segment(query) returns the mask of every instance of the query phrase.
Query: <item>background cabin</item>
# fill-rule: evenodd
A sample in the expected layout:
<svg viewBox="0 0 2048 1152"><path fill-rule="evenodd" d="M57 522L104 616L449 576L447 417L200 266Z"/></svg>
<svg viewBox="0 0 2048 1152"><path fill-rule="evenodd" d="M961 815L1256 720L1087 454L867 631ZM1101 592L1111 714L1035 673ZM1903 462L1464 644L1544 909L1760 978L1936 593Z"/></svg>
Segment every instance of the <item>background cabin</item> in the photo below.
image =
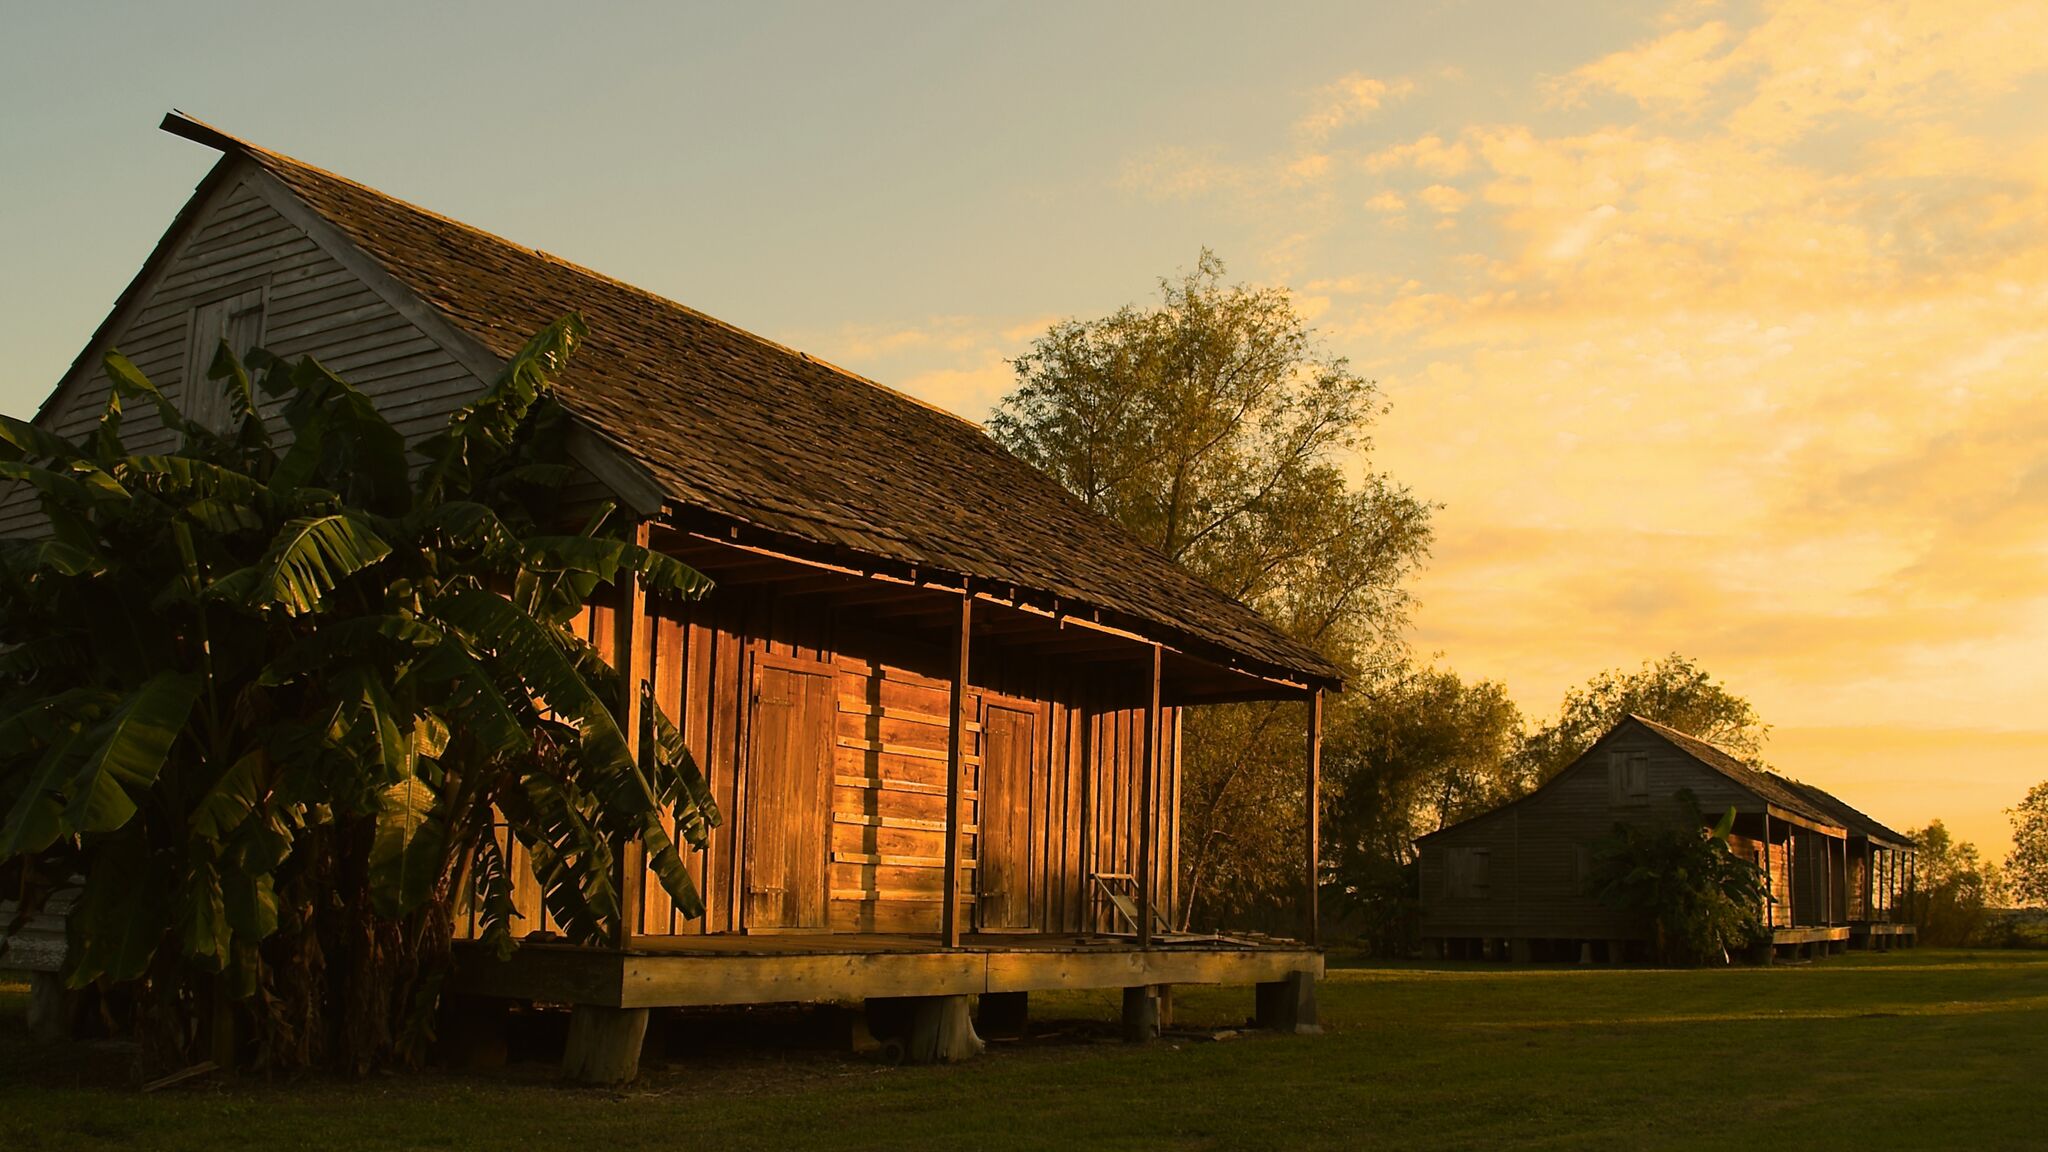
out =
<svg viewBox="0 0 2048 1152"><path fill-rule="evenodd" d="M1623 916L1589 891L1590 847L1620 824L1680 819L1679 790L1690 789L1709 820L1733 807L1737 813L1730 847L1765 869L1769 898L1762 912L1775 949L1837 950L1851 942L1910 942L1912 929L1895 911L1912 869L1912 843L1818 790L1752 766L1706 742L1638 716L1629 716L1549 781L1517 800L1419 839L1421 928L1426 953L1443 957L1576 960L1594 955L1614 962L1646 954L1646 927Z"/></svg>
<svg viewBox="0 0 2048 1152"><path fill-rule="evenodd" d="M635 913L609 949L561 945L523 860L515 896L530 940L508 964L466 955L457 985L470 993L631 1012L655 1006L978 994L1011 997L1048 987L1121 987L1141 1028L1158 986L1189 982L1260 982L1260 1015L1289 1026L1313 1024L1316 801L1322 692L1341 687L1340 670L1134 539L956 416L673 303L173 115L163 127L223 153L35 420L66 437L88 432L106 403L100 356L118 347L194 419L221 419L222 397L203 371L219 341L317 359L364 391L414 439L434 432L539 329L574 310L591 332L558 384L582 476L571 495L631 511L640 541L681 558L718 581L704 602L653 603L636 587L588 607L578 624L632 680L647 680L707 774L725 821L690 865L708 910L684 919L633 854L621 884ZM1303 941L1278 943L1175 936L1181 709L1253 698L1305 701ZM32 491L0 492L0 535L40 531ZM140 411L122 429L133 452L174 452L177 438Z"/></svg>

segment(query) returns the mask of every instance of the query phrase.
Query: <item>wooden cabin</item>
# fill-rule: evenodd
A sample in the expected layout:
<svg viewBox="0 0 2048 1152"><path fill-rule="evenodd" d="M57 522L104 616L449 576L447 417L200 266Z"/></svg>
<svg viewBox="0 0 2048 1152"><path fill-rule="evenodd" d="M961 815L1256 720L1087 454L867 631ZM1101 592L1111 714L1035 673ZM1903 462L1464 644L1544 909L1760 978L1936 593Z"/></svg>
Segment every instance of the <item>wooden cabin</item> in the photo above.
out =
<svg viewBox="0 0 2048 1152"><path fill-rule="evenodd" d="M1419 839L1421 928L1426 953L1442 957L1535 960L1628 959L1646 954L1647 931L1600 900L1587 886L1591 846L1621 823L1650 823L1681 818L1679 791L1690 789L1706 819L1736 809L1731 847L1765 869L1769 894L1762 912L1774 950L1837 951L1850 943L1911 943L1913 929L1897 909L1912 869L1912 843L1818 789L1763 771L1706 742L1640 716L1629 716L1549 781L1517 800Z"/></svg>
<svg viewBox="0 0 2048 1152"><path fill-rule="evenodd" d="M610 949L556 944L530 876L517 894L532 940L507 964L465 954L457 983L469 993L631 1013L653 1007L888 997L997 996L1013 1018L1030 990L1120 987L1141 1032L1162 985L1260 983L1260 1014L1283 1025L1311 1025L1316 974L1314 885L1305 876L1303 941L1274 943L1176 935L1181 709L1229 700L1304 700L1304 833L1313 877L1321 693L1341 687L1339 670L1076 501L969 421L671 302L174 115L163 127L223 154L40 412L36 422L71 437L90 429L107 396L99 357L117 347L193 415L220 407L202 371L219 339L317 359L367 393L413 438L433 433L539 329L572 309L586 317L591 335L559 382L586 488L635 514L642 539L713 576L718 589L701 603L651 606L638 590L589 607L582 624L623 670L649 681L706 772L725 820L691 865L708 911L685 920L636 863L622 880L638 915ZM0 493L0 535L37 531L31 492ZM133 451L172 451L174 438L140 411L122 429Z"/></svg>

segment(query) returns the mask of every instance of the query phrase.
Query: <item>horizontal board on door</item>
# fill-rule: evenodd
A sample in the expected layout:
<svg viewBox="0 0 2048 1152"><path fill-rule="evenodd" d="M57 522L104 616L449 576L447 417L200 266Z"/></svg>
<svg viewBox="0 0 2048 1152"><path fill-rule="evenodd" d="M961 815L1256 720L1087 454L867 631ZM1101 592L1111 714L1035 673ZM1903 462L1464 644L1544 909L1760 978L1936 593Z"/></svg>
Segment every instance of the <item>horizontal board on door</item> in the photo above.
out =
<svg viewBox="0 0 2048 1152"><path fill-rule="evenodd" d="M943 820L918 819L899 817L870 816L862 814L835 812L833 816L834 823L886 828L915 829L944 832L947 823ZM978 825L964 824L959 829L962 833L975 834L979 832Z"/></svg>
<svg viewBox="0 0 2048 1152"><path fill-rule="evenodd" d="M939 856L928 856L834 850L831 855L832 862L839 863L924 868L944 868L944 858ZM962 860L959 865L963 871L972 871L978 866L975 860Z"/></svg>
<svg viewBox="0 0 2048 1152"><path fill-rule="evenodd" d="M948 788L944 785L900 778L853 775L841 773L835 776L835 786L873 791L892 792L941 797L948 795ZM962 790L961 795L964 799L978 799L978 793L971 790Z"/></svg>
<svg viewBox="0 0 2048 1152"><path fill-rule="evenodd" d="M949 752L942 748L928 748L911 745L893 744L842 735L837 740L839 747L882 754L902 756L907 758L945 761L949 759ZM968 754L961 757L964 764L980 764L979 755Z"/></svg>
<svg viewBox="0 0 2048 1152"><path fill-rule="evenodd" d="M945 729L950 727L950 718L944 714L899 707L873 705L864 700L841 696L838 705L839 713L846 715L901 721L912 724L919 724ZM978 721L964 720L963 725L964 730L978 732L983 728Z"/></svg>
<svg viewBox="0 0 2048 1152"><path fill-rule="evenodd" d="M910 903L915 904L943 904L944 892L919 893L888 890L850 889L834 888L830 894L834 901ZM976 896L962 891L960 898L961 905L970 905L976 903Z"/></svg>

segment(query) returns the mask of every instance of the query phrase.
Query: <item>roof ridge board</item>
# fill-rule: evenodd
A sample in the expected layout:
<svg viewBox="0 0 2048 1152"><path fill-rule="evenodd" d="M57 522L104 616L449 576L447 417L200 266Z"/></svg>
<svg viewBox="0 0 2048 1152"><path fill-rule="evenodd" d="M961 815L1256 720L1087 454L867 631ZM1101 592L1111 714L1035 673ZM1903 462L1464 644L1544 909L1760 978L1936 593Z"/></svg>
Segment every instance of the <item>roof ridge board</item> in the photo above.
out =
<svg viewBox="0 0 2048 1152"><path fill-rule="evenodd" d="M315 174L388 201L501 246L547 261L564 269L606 283L727 330L746 339L823 368L838 375L894 395L985 434L985 428L980 423L810 353L804 352L652 291L539 248L524 245L490 231L391 194L347 176L240 138L176 109L163 119L163 130L224 151L242 151L261 161L266 160Z"/></svg>

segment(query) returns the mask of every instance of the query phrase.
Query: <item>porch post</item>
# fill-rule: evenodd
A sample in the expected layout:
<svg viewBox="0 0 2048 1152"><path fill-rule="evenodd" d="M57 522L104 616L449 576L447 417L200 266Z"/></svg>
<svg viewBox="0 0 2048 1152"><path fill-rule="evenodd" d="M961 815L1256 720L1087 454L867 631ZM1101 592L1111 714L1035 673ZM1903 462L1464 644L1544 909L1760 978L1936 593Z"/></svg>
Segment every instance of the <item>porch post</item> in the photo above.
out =
<svg viewBox="0 0 2048 1152"><path fill-rule="evenodd" d="M1153 936L1153 910L1156 803L1161 741L1160 706L1163 651L1160 644L1151 644L1146 704L1140 800L1137 880L1138 894L1138 943L1140 948L1150 948Z"/></svg>
<svg viewBox="0 0 2048 1152"><path fill-rule="evenodd" d="M973 595L971 587L963 587L955 643L955 663L951 685L947 753L946 830L942 908L942 933L946 947L959 947L962 930L959 907L961 799L963 789L965 718Z"/></svg>
<svg viewBox="0 0 2048 1152"><path fill-rule="evenodd" d="M1765 909L1766 929L1775 929L1775 906L1774 889L1772 881L1772 850L1770 818L1767 805L1763 814L1763 825L1764 871L1766 883Z"/></svg>
<svg viewBox="0 0 2048 1152"><path fill-rule="evenodd" d="M1306 890L1304 906L1306 942L1312 946L1320 944L1319 891L1319 844L1320 822L1319 798L1324 694L1321 688L1314 690L1309 699L1309 718L1306 741L1305 824L1305 876Z"/></svg>
<svg viewBox="0 0 2048 1152"><path fill-rule="evenodd" d="M647 589L638 572L628 574L620 588L620 600L614 616L614 666L624 675L618 717L630 753L637 762L642 750L642 689L651 672L650 645L641 642L641 627L647 615ZM636 835L621 846L616 865L618 871L615 888L618 895L620 915L614 926L614 946L623 950L641 927L644 914L645 844ZM641 519L635 524L632 542L642 549L650 547L651 529L649 520Z"/></svg>

